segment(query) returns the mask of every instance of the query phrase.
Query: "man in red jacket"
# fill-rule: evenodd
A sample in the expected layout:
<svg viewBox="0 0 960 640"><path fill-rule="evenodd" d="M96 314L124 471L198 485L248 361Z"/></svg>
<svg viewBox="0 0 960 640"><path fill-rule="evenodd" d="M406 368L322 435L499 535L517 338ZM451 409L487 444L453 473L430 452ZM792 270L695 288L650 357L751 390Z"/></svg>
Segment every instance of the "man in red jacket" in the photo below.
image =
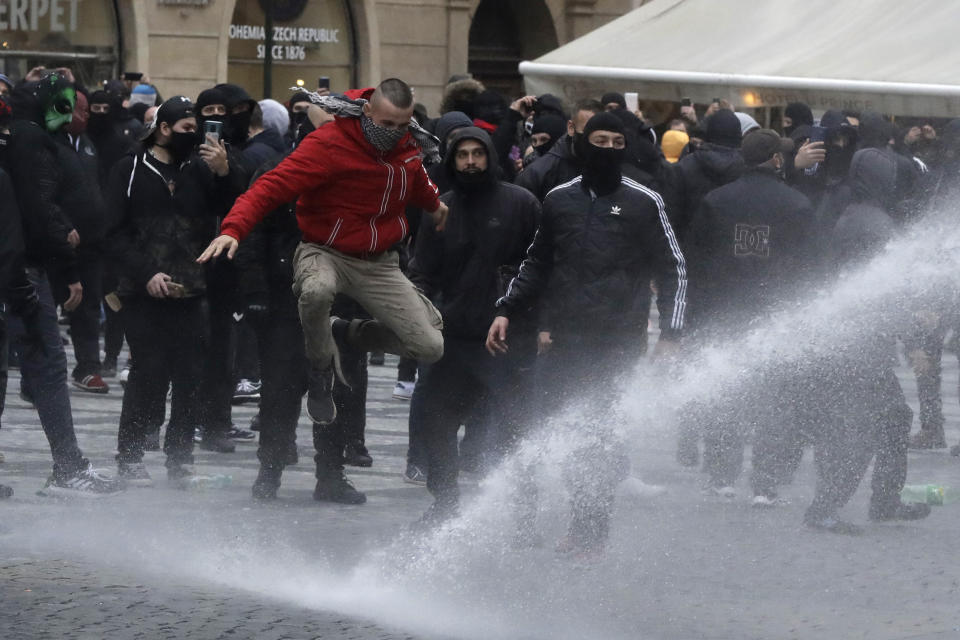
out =
<svg viewBox="0 0 960 640"><path fill-rule="evenodd" d="M271 171L262 176L235 204L221 226L221 233L197 260L204 263L224 253L232 260L239 243L269 211L297 199L297 221L304 237L294 257L294 287L312 368L307 407L309 417L316 423L329 424L337 417L331 391L340 356L333 337L364 350L391 352L425 362L435 362L443 355L442 320L439 313L399 270L397 252L390 249L407 235L409 227L404 212L408 204L430 212L438 230L442 230L448 213L421 163L420 148L409 130L413 113L413 96L410 87L399 79L387 79L375 89L348 92L347 97L355 101L366 100L359 118L337 116L333 122L309 134L295 151ZM363 305L375 320L330 321L330 308L336 293L343 293Z"/></svg>

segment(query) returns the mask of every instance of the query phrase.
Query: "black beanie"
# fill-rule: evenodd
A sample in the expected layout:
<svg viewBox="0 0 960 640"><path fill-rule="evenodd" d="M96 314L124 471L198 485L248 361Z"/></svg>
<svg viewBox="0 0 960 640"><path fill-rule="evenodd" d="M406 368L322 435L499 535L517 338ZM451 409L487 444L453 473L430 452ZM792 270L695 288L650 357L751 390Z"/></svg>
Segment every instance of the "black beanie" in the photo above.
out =
<svg viewBox="0 0 960 640"><path fill-rule="evenodd" d="M615 103L619 105L621 109L626 109L626 103L623 94L614 92L604 93L600 101L604 107L611 103Z"/></svg>
<svg viewBox="0 0 960 640"><path fill-rule="evenodd" d="M795 102L787 105L784 111L784 116L791 118L793 128L804 124L813 126L814 120L813 115L809 106L803 103Z"/></svg>
<svg viewBox="0 0 960 640"><path fill-rule="evenodd" d="M217 88L211 88L201 92L198 96L195 105L198 114L205 106L216 104L227 106L227 97Z"/></svg>
<svg viewBox="0 0 960 640"><path fill-rule="evenodd" d="M601 112L591 117L585 126L583 134L585 140L589 137L591 133L598 130L609 131L625 135L625 128L621 119L609 112ZM739 133L739 122L734 115L734 119L737 123Z"/></svg>
<svg viewBox="0 0 960 640"><path fill-rule="evenodd" d="M735 148L739 148L742 140L741 127L740 122L734 112L726 109L720 109L706 119L705 128L705 138L708 143Z"/></svg>
<svg viewBox="0 0 960 640"><path fill-rule="evenodd" d="M567 123L562 117L551 112L549 112L535 117L534 120L532 134L545 133L549 134L552 142L556 142L566 131L567 127Z"/></svg>

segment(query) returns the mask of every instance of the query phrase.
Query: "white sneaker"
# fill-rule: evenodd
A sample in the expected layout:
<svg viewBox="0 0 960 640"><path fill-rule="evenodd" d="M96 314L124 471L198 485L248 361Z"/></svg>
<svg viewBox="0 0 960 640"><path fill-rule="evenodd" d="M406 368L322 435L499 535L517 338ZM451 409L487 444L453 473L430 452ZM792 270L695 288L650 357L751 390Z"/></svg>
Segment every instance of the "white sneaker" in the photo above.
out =
<svg viewBox="0 0 960 640"><path fill-rule="evenodd" d="M718 497L728 499L732 499L736 497L737 493L735 488L731 486L716 487L711 485L703 488L702 493L703 495L711 497Z"/></svg>
<svg viewBox="0 0 960 640"><path fill-rule="evenodd" d="M647 498L655 497L663 494L667 491L666 487L658 485L648 484L636 477L630 476L625 479L618 487L618 493L624 497Z"/></svg>
<svg viewBox="0 0 960 640"><path fill-rule="evenodd" d="M394 399L410 401L416 384L415 382L410 382L398 381L395 386L392 396Z"/></svg>
<svg viewBox="0 0 960 640"><path fill-rule="evenodd" d="M59 479L51 475L46 484L37 494L45 496L65 497L98 498L116 494L124 491L124 482L102 474L90 465L69 477Z"/></svg>
<svg viewBox="0 0 960 640"><path fill-rule="evenodd" d="M755 495L752 501L752 506L756 508L772 508L789 504L788 501L776 496Z"/></svg>

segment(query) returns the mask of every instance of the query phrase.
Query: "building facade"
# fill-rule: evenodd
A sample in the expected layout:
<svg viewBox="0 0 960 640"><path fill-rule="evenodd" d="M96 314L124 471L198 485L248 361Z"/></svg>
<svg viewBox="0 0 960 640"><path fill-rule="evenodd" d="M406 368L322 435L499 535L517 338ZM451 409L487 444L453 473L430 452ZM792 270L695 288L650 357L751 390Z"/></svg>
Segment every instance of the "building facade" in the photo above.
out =
<svg viewBox="0 0 960 640"><path fill-rule="evenodd" d="M333 91L368 85L390 75L403 78L416 88L417 98L433 111L439 105L443 87L451 75L468 71L487 84L514 96L522 87L516 65L523 59L532 59L615 18L642 4L644 0L0 0L0 69L16 79L36 65L72 67L89 87L130 70L143 71L165 96L179 93L194 97L203 89L221 81L243 84L255 97L264 97L264 66L270 56L270 97L285 99L299 79L308 89L316 86L319 77L328 77ZM263 8L271 7L272 30Z"/></svg>

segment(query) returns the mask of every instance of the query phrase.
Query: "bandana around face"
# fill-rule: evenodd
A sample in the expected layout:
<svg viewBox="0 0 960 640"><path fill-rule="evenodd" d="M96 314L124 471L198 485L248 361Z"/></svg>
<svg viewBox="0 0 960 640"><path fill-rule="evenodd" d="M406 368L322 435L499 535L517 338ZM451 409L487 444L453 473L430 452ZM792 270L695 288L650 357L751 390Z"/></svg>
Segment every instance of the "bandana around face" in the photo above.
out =
<svg viewBox="0 0 960 640"><path fill-rule="evenodd" d="M377 124L365 114L361 114L361 125L365 138L376 148L382 152L387 152L393 149L396 145L406 134L406 130L394 129L385 128Z"/></svg>

